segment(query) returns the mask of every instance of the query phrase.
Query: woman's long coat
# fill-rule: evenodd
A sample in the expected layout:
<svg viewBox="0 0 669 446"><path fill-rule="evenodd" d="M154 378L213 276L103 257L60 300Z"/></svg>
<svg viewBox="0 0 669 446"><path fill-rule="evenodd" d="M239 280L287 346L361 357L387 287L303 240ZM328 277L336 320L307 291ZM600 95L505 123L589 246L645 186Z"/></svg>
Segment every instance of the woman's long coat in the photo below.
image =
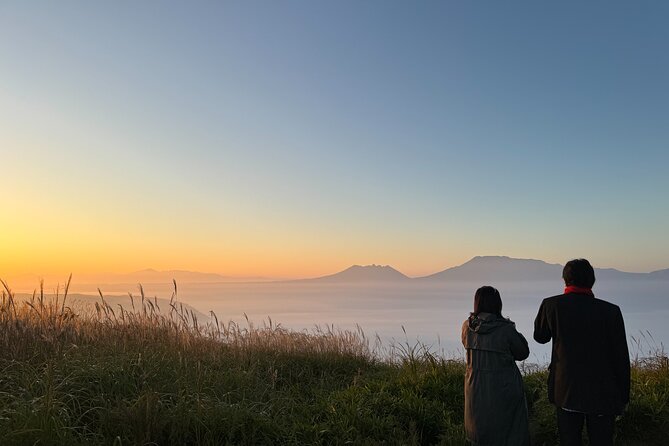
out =
<svg viewBox="0 0 669 446"><path fill-rule="evenodd" d="M522 378L515 361L525 359L530 355L526 339L517 331L513 322L499 316L487 313L482 313L471 317L462 324L462 342L466 350L467 358L467 365L465 381L465 426L467 437L474 445L485 446L491 445L524 446L529 445L528 415Z"/></svg>

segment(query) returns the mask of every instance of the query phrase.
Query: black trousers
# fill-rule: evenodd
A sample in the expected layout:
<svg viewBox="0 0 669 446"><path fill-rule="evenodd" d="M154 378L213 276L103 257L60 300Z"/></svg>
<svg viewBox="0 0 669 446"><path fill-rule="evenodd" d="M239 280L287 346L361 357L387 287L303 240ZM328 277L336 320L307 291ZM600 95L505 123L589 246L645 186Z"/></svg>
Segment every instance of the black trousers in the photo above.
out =
<svg viewBox="0 0 669 446"><path fill-rule="evenodd" d="M566 411L558 407L557 416L558 428L561 446L581 446L582 442L582 433L585 422L590 446L612 446L613 442L615 415L597 415Z"/></svg>

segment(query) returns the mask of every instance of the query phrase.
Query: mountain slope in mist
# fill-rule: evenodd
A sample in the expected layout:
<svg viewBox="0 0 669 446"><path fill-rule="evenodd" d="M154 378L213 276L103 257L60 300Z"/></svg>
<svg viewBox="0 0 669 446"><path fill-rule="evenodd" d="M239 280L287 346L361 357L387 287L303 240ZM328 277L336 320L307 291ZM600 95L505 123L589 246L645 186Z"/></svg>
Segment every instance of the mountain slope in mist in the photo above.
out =
<svg viewBox="0 0 669 446"><path fill-rule="evenodd" d="M361 282L391 282L408 281L412 279L392 267L387 265L383 266L379 265L354 265L342 271L331 275L310 279L306 279L306 281L313 282L340 282L344 283Z"/></svg>
<svg viewBox="0 0 669 446"><path fill-rule="evenodd" d="M540 260L511 258L504 256L477 256L465 263L428 276L422 277L416 280L433 281L473 281L477 282L508 281L547 281L560 279L563 267L558 264L550 264Z"/></svg>

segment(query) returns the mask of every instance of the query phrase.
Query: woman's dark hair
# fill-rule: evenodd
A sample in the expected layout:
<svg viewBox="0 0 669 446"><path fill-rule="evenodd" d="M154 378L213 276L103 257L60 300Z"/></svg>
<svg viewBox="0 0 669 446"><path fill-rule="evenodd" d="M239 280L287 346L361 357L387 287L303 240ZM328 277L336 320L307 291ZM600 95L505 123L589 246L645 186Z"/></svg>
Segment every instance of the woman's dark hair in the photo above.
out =
<svg viewBox="0 0 669 446"><path fill-rule="evenodd" d="M595 282L595 277L594 270L590 263L585 259L575 259L569 261L564 267L562 275L564 281L567 286L576 286L586 288L592 288Z"/></svg>
<svg viewBox="0 0 669 446"><path fill-rule="evenodd" d="M484 286L477 289L474 298L474 311L471 315L475 316L482 312L494 314L502 317L501 313L502 309L502 302L500 294L498 290L491 286Z"/></svg>

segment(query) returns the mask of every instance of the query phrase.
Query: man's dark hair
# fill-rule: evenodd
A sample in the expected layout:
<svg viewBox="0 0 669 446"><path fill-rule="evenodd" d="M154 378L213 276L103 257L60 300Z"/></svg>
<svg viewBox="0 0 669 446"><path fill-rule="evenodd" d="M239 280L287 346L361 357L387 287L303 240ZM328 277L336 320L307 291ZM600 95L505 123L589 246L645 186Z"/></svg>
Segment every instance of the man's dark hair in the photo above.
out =
<svg viewBox="0 0 669 446"><path fill-rule="evenodd" d="M592 288L595 282L595 277L594 270L590 263L585 259L575 259L568 261L564 267L562 276L566 285L569 286L574 286L586 288Z"/></svg>
<svg viewBox="0 0 669 446"><path fill-rule="evenodd" d="M483 286L476 291L474 299L474 311L472 315L477 315L482 312L495 314L501 317L502 306L502 302L500 294L498 290L491 286Z"/></svg>

